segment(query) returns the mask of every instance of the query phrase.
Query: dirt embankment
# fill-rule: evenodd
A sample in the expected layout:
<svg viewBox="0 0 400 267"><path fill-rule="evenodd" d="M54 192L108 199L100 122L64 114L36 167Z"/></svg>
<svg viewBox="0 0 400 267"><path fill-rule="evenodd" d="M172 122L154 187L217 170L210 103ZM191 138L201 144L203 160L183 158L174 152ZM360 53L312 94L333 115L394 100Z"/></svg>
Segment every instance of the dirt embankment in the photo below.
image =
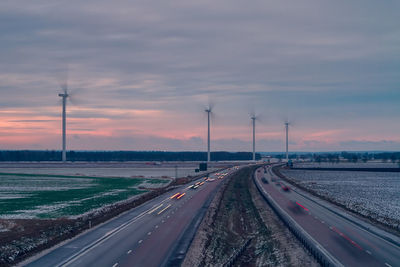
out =
<svg viewBox="0 0 400 267"><path fill-rule="evenodd" d="M183 266L217 266L226 265L229 261L235 266L318 266L317 262L308 253L284 225L279 220L261 197L252 180L253 168L249 167L241 170L235 175L231 179L224 189L217 195L210 207L183 262Z"/></svg>

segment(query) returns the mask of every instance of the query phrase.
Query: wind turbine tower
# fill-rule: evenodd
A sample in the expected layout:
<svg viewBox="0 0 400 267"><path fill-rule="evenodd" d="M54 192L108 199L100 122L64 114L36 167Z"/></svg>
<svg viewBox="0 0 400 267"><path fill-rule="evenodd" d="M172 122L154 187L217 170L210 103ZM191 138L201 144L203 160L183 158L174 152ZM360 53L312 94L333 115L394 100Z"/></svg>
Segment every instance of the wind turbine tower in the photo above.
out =
<svg viewBox="0 0 400 267"><path fill-rule="evenodd" d="M210 162L210 114L212 111L211 107L210 106L204 111L207 112L208 122L208 137L207 141L208 139L207 148L208 148L207 153L207 162Z"/></svg>
<svg viewBox="0 0 400 267"><path fill-rule="evenodd" d="M289 157L288 152L288 136L289 126L289 122L285 122L286 138L286 161L288 162Z"/></svg>
<svg viewBox="0 0 400 267"><path fill-rule="evenodd" d="M257 116L253 115L251 117L253 129L253 161L255 161L255 123L256 117Z"/></svg>
<svg viewBox="0 0 400 267"><path fill-rule="evenodd" d="M66 162L66 103L67 99L69 96L67 92L67 89L64 89L64 93L57 95L60 97L62 97L62 161L65 162Z"/></svg>

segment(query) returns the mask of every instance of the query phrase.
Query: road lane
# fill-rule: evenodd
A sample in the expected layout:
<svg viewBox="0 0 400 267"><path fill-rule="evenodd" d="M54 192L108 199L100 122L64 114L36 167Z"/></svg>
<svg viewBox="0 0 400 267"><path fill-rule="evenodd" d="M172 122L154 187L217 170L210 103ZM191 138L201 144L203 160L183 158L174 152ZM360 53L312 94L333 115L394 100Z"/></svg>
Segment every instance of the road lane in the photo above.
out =
<svg viewBox="0 0 400 267"><path fill-rule="evenodd" d="M180 187L154 199L92 230L87 232L32 262L27 266L112 266L116 264L120 266L159 266L182 233L208 198L220 185L223 181L222 174L209 176L215 181L205 182L197 188L193 189L186 185ZM236 169L230 169L222 173L232 173Z"/></svg>
<svg viewBox="0 0 400 267"><path fill-rule="evenodd" d="M284 210L307 232L341 263L347 266L400 266L400 248L396 245L362 228L331 211L336 208L329 204L329 209L325 208L328 204L321 200L308 195L307 193L295 188L288 191L283 191L282 186L289 186L284 182L273 174L270 168L267 168L266 173L262 170L256 173L256 180L264 189L279 205ZM262 182L263 175L267 179L268 183Z"/></svg>

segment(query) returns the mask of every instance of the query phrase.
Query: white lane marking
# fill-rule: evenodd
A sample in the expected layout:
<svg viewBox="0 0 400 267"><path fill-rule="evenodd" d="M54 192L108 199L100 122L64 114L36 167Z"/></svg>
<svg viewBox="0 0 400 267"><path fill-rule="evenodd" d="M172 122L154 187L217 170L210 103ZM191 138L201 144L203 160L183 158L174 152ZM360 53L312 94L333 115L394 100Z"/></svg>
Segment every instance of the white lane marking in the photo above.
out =
<svg viewBox="0 0 400 267"><path fill-rule="evenodd" d="M386 263L385 264L386 266L391 267L392 267L390 264Z"/></svg>
<svg viewBox="0 0 400 267"><path fill-rule="evenodd" d="M172 205L170 204L168 204L168 205L157 213L158 215L165 211L167 209Z"/></svg>
<svg viewBox="0 0 400 267"><path fill-rule="evenodd" d="M167 218L171 217L169 216L168 214Z"/></svg>
<svg viewBox="0 0 400 267"><path fill-rule="evenodd" d="M151 235L151 232L148 232L147 235Z"/></svg>
<svg viewBox="0 0 400 267"><path fill-rule="evenodd" d="M117 227L113 230L107 233L102 237L84 247L79 251L68 258L55 267L66 266L77 260L79 258L83 256L93 249L101 244L116 234L123 230L131 224L135 222L144 216L150 209L149 209L141 213L140 214L124 223Z"/></svg>
<svg viewBox="0 0 400 267"><path fill-rule="evenodd" d="M325 224L324 223L326 222L322 220L321 223Z"/></svg>
<svg viewBox="0 0 400 267"><path fill-rule="evenodd" d="M372 253L368 250L366 250L366 254L367 252L370 256Z"/></svg>
<svg viewBox="0 0 400 267"><path fill-rule="evenodd" d="M156 230L159 226L157 225L155 226Z"/></svg>
<svg viewBox="0 0 400 267"><path fill-rule="evenodd" d="M138 242L140 245L143 241L144 240L139 240Z"/></svg>
<svg viewBox="0 0 400 267"><path fill-rule="evenodd" d="M163 204L160 204L160 205L149 211L148 214L152 214L153 212L157 210L163 206Z"/></svg>
<svg viewBox="0 0 400 267"><path fill-rule="evenodd" d="M118 263L116 263L111 267L115 267L118 266Z"/></svg>
<svg viewBox="0 0 400 267"><path fill-rule="evenodd" d="M333 227L331 226L329 226L329 229L333 230Z"/></svg>
<svg viewBox="0 0 400 267"><path fill-rule="evenodd" d="M128 253L126 254L130 254L132 251L132 250L130 250L126 252Z"/></svg>
<svg viewBox="0 0 400 267"><path fill-rule="evenodd" d="M162 224L163 223L166 221L162 220Z"/></svg>

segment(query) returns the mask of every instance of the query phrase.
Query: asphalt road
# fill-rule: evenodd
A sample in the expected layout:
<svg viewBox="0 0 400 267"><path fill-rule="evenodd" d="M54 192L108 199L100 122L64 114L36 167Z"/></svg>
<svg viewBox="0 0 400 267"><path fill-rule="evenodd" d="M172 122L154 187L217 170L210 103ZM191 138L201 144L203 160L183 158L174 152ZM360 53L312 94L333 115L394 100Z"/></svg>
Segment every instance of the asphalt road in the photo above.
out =
<svg viewBox="0 0 400 267"><path fill-rule="evenodd" d="M312 196L302 190L294 188L280 179L272 173L269 166L265 171L261 167L255 176L256 182L260 184L264 189L275 201L285 211L307 232L323 247L334 257L345 266L400 266L400 248L396 242L389 242L381 236L367 230L363 227L357 225L360 219L348 214L342 215L344 211L327 202ZM398 237L385 233L386 237L390 237L394 240L398 240ZM289 186L289 190L285 191L283 186ZM268 182L262 181L263 176ZM367 228L376 228L371 225ZM365 225L364 220L361 224Z"/></svg>
<svg viewBox="0 0 400 267"><path fill-rule="evenodd" d="M229 174L236 170L230 169L210 176L214 181L197 180L204 183L196 189L188 188L192 183L178 188L154 199L136 208L89 231L53 250L27 265L32 267L61 266L114 266L160 266L173 249L175 244L201 208L217 187ZM184 193L179 199L177 197Z"/></svg>

